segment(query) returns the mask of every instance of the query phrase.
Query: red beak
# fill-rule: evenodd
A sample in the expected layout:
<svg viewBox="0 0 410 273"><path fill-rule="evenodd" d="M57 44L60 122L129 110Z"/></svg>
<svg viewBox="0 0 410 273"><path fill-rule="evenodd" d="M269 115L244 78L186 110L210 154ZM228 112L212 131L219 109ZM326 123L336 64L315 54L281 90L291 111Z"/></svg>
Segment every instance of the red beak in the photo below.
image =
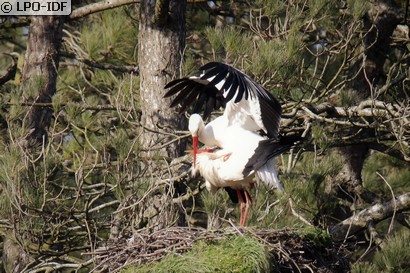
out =
<svg viewBox="0 0 410 273"><path fill-rule="evenodd" d="M193 136L192 138L193 154L193 160L194 168L196 168L196 156L198 152L198 136Z"/></svg>

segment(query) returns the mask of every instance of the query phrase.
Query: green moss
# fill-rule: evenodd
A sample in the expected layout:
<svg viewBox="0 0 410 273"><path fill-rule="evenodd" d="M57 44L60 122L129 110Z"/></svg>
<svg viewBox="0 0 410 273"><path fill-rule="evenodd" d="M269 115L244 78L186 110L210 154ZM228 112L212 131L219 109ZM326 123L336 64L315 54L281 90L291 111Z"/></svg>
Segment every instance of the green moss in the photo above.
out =
<svg viewBox="0 0 410 273"><path fill-rule="evenodd" d="M137 267L135 266L130 266L123 270L122 273L147 273L152 272L159 273L163 272L169 273L176 272L174 273L195 272L199 273L212 272L228 272L232 273L237 272L270 272L269 256L268 251L265 246L261 244L253 238L246 236L231 236L226 239L218 241L206 242L202 241L198 242L193 246L192 250L182 255L176 254L170 254L161 261Z"/></svg>
<svg viewBox="0 0 410 273"><path fill-rule="evenodd" d="M330 247L332 243L331 237L329 233L326 231L322 229L311 226L308 226L303 229L302 229L300 233L301 237L311 242L315 247L319 248L326 247Z"/></svg>

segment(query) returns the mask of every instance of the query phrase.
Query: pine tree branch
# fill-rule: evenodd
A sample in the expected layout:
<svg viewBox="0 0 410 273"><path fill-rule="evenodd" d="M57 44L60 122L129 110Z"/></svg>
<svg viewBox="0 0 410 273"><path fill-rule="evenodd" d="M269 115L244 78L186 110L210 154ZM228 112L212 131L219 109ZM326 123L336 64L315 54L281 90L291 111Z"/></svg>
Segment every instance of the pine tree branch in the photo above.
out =
<svg viewBox="0 0 410 273"><path fill-rule="evenodd" d="M72 53L65 52L61 54L61 56L73 59L83 63L91 67L97 68L99 69L110 70L125 73L130 73L139 74L139 70L138 66L127 65L121 66L106 63L102 63L83 58L78 57L76 54Z"/></svg>
<svg viewBox="0 0 410 273"><path fill-rule="evenodd" d="M141 1L139 0L104 0L106 1L101 1L96 3L88 4L90 5L83 6L72 11L70 18L71 20L81 18L97 12L103 11L116 8L125 5L129 4L138 3Z"/></svg>
<svg viewBox="0 0 410 273"><path fill-rule="evenodd" d="M25 16L16 16L11 18L13 19L11 20L5 21L1 21L0 25L0 29L14 29L16 28L28 26L30 23L30 18L29 16L23 17ZM7 17L9 17L8 15Z"/></svg>
<svg viewBox="0 0 410 273"><path fill-rule="evenodd" d="M135 109L124 107L118 107L111 105L96 105L92 106L88 105L82 105L83 110L102 111L122 111L129 112L134 110ZM53 103L6 103L3 105L12 106L19 106L38 107L47 107L51 108L54 106ZM65 107L76 103L67 103L65 104L59 104L60 107Z"/></svg>
<svg viewBox="0 0 410 273"><path fill-rule="evenodd" d="M372 222L377 223L387 218L392 216L396 213L402 212L410 209L410 193L405 193L387 202L380 204L376 204L368 208L362 210L356 214L346 219L340 223L330 228L330 233L334 241L342 241L350 236L355 234L367 228L368 224Z"/></svg>
<svg viewBox="0 0 410 273"><path fill-rule="evenodd" d="M350 144L366 144L371 146L370 148L384 153L405 161L410 161L408 153L409 146L408 142L410 135L410 109L406 102L400 103L388 103L381 101L369 99L361 102L357 105L346 107L336 106L326 103L315 105L300 104L294 105L287 105L285 109L293 109L289 112L282 113L282 123L283 133L300 132L306 126L306 122L310 124L317 122L333 125L331 132L341 137L334 144L330 138L327 144L330 146L347 146ZM360 136L356 134L347 133L343 134L343 130L348 128L356 128L377 130L377 136L369 137Z"/></svg>
<svg viewBox="0 0 410 273"><path fill-rule="evenodd" d="M327 120L327 117L331 118L338 117L392 117L397 118L404 115L399 112L406 111L405 107L397 104L387 103L381 101L371 100L362 101L359 105L348 107L334 106L328 103L324 103L314 106L310 106L300 105L290 106L293 108L291 112L285 113L281 116L284 118L289 118L297 116L304 116L308 115L312 118L330 122L334 124L334 120ZM365 124L359 124L363 126Z"/></svg>

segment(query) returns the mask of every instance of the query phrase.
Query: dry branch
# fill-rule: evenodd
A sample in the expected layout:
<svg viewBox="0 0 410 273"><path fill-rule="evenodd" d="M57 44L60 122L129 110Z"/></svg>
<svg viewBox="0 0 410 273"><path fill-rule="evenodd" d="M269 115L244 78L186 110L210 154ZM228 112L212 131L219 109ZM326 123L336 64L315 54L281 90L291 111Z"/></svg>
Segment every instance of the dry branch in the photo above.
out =
<svg viewBox="0 0 410 273"><path fill-rule="evenodd" d="M356 214L350 217L338 224L332 227L330 230L332 237L335 241L342 241L350 236L355 234L367 228L367 225L372 222L377 223L389 217L393 216L394 213L398 213L406 210L410 210L410 193L405 193L387 202L380 204L376 204L368 208L362 210Z"/></svg>
<svg viewBox="0 0 410 273"><path fill-rule="evenodd" d="M342 146L347 146L353 144L363 144L370 145L372 149L379 151L405 161L410 161L410 156L408 155L410 134L410 108L406 102L400 103L388 103L381 101L370 99L349 107L334 106L329 103L324 103L316 105L312 105L300 103L295 105L287 104L284 108L289 110L282 114L282 129L284 133L296 133L304 130L308 124L324 124L329 133L327 143L327 147ZM359 134L361 129L373 130L374 134L366 135ZM358 128L358 134L351 134L350 128Z"/></svg>
<svg viewBox="0 0 410 273"><path fill-rule="evenodd" d="M139 0L104 0L106 1L101 1L96 3L88 4L90 5L83 6L72 11L71 16L70 14L70 19L77 19L94 13L103 11L111 9L125 5L134 3L138 3L141 1Z"/></svg>
<svg viewBox="0 0 410 273"><path fill-rule="evenodd" d="M365 100L356 106L346 107L334 106L328 103L324 103L309 107L304 105L290 105L286 107L293 107L291 112L284 113L283 116L285 118L289 118L301 116L307 116L320 119L342 117L346 118L359 117L371 117L390 118L394 118L403 116L406 117L405 113L409 111L409 109L407 109L403 106L398 104L386 103L382 101L372 100ZM329 121L330 123L334 123L334 121Z"/></svg>

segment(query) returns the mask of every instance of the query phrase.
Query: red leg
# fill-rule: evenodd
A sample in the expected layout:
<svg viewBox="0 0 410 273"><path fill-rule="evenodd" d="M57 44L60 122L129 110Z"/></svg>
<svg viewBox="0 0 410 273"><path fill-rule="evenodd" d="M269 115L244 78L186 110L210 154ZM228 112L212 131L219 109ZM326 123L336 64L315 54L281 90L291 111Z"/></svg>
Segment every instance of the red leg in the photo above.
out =
<svg viewBox="0 0 410 273"><path fill-rule="evenodd" d="M243 216L245 212L245 206L246 206L245 202L242 197L241 191L238 189L236 190L238 198L238 199L240 203L240 226L244 226L244 220Z"/></svg>
<svg viewBox="0 0 410 273"><path fill-rule="evenodd" d="M244 213L243 226L247 225L246 224L247 217L249 212L249 210L252 204L252 200L247 190L245 189L244 188L245 200L246 198L245 204L245 208L243 209L245 209Z"/></svg>
<svg viewBox="0 0 410 273"><path fill-rule="evenodd" d="M247 204L248 202L251 207L252 203L253 202L251 197L250 196L249 192L245 189L244 188L245 197L246 199L245 201Z"/></svg>

